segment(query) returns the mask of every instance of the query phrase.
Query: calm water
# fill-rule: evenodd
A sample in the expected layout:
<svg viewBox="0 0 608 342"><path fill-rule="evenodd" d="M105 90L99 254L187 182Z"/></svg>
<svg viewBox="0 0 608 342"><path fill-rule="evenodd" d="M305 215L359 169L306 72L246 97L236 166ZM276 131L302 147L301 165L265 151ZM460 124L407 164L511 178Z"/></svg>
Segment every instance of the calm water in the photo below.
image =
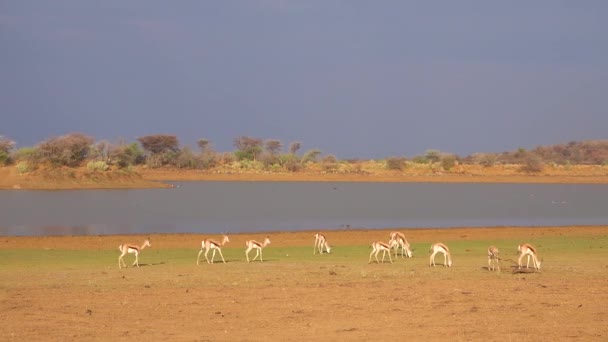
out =
<svg viewBox="0 0 608 342"><path fill-rule="evenodd" d="M179 187L171 189L41 191L0 191L0 235L95 235L99 234L195 232L199 233L276 231L281 230L416 227L582 225L608 225L608 185L558 184L468 184L400 183L214 182L171 182Z"/></svg>

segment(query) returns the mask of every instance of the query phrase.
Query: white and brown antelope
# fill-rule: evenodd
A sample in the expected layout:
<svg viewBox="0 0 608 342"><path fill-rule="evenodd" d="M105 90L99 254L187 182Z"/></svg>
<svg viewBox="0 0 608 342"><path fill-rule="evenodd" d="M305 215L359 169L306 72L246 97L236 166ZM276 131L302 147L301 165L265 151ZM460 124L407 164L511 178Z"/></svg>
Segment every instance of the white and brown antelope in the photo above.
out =
<svg viewBox="0 0 608 342"><path fill-rule="evenodd" d="M135 255L135 262L131 265L139 267L138 260L138 256L141 251L146 247L151 247L150 239L148 237L144 242L141 247L137 246L133 244L123 244L118 247L121 253L118 259L119 270L123 264L125 268L127 267L123 259L123 257L129 253Z"/></svg>
<svg viewBox="0 0 608 342"><path fill-rule="evenodd" d="M388 253L389 259L391 263L393 263L392 261L390 249L390 245L383 242L374 242L371 244L372 250L370 254L368 263L371 263L371 259L373 254L375 258L377 263L380 263L377 256L380 251L384 252L383 253L382 259L382 263L384 263L384 258L388 251Z"/></svg>
<svg viewBox="0 0 608 342"><path fill-rule="evenodd" d="M429 267L431 266L435 267L435 255L438 253L442 253L444 256L444 266L449 267L453 266L452 265L451 255L448 247L444 244L439 242L433 244L430 249L431 254L429 262Z"/></svg>
<svg viewBox="0 0 608 342"><path fill-rule="evenodd" d="M262 249L272 242L271 241L267 235L263 243L254 240L250 240L246 241L247 250L246 251L247 262L250 262L249 257L249 253L252 249L256 249L256 255L253 259L252 261L256 260L258 256L260 257L260 261L263 262L262 251Z"/></svg>
<svg viewBox="0 0 608 342"><path fill-rule="evenodd" d="M402 257L406 257L411 258L412 256L412 251L409 243L402 232L394 231L390 233L390 240L389 245L395 249L395 256L398 257L399 247L402 251Z"/></svg>
<svg viewBox="0 0 608 342"><path fill-rule="evenodd" d="M494 270L494 262L496 265L498 270L500 271L500 265L499 261L500 261L498 248L494 246L490 246L487 251L488 259L488 270Z"/></svg>
<svg viewBox="0 0 608 342"><path fill-rule="evenodd" d="M331 254L331 248L328 243L326 238L325 235L324 235L320 233L316 233L315 236L315 244L313 248L313 254L316 254L317 248L319 252L322 255L325 249L329 255L330 252Z"/></svg>
<svg viewBox="0 0 608 342"><path fill-rule="evenodd" d="M204 239L201 244L201 249L198 254L197 259L197 265L199 265L200 256L205 250L204 256L208 263L213 264L216 251L218 251L221 257L223 262L225 262L221 249L224 245L230 241L227 235L223 234L221 243L215 240L211 239ZM208 258L208 252L212 249L213 251L211 262Z"/></svg>
<svg viewBox="0 0 608 342"><path fill-rule="evenodd" d="M524 256L527 256L527 263L526 268L529 268L530 257L533 261L533 265L535 269L540 270L541 263L538 259L538 255L537 251L535 247L528 243L518 245L518 252L519 256L518 261L518 268L521 269L522 267L522 260Z"/></svg>

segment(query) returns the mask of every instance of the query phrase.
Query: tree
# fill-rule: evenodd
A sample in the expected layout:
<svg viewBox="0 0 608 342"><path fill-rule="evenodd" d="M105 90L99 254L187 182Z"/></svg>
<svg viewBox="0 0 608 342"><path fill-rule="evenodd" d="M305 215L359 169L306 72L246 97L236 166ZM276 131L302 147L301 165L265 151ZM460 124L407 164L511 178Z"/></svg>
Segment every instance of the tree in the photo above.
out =
<svg viewBox="0 0 608 342"><path fill-rule="evenodd" d="M290 144L289 149L289 153L292 154L296 154L301 147L301 143L299 141L295 141L291 143Z"/></svg>
<svg viewBox="0 0 608 342"><path fill-rule="evenodd" d="M307 162L312 161L310 162L315 162L318 157L321 153L321 151L317 149L311 149L304 153L304 154L301 160L301 163L304 164Z"/></svg>
<svg viewBox="0 0 608 342"><path fill-rule="evenodd" d="M256 156L262 151L262 139L249 137L245 136L241 136L234 139L234 146L238 149L235 153L237 159L242 160L256 160Z"/></svg>
<svg viewBox="0 0 608 342"><path fill-rule="evenodd" d="M150 135L141 137L137 139L140 143L145 151L146 151L153 155L168 152L179 152L179 143L177 137L174 135L158 135Z"/></svg>
<svg viewBox="0 0 608 342"><path fill-rule="evenodd" d="M199 139L197 142L197 144L202 153L205 153L209 147L209 145L210 141L206 139Z"/></svg>
<svg viewBox="0 0 608 342"><path fill-rule="evenodd" d="M279 153L282 148L282 144L279 140L273 139L269 139L265 141L265 148L268 153L272 156L274 156Z"/></svg>
<svg viewBox="0 0 608 342"><path fill-rule="evenodd" d="M431 162L431 163L440 161L441 153L439 150L434 149L430 149L425 151L425 158Z"/></svg>

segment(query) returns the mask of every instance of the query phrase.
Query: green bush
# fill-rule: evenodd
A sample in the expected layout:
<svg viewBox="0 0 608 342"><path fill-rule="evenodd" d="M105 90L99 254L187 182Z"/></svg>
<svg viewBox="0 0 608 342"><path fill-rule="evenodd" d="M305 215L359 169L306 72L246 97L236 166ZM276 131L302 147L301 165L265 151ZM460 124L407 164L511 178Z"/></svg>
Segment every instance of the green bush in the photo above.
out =
<svg viewBox="0 0 608 342"><path fill-rule="evenodd" d="M16 165L16 167L17 171L21 174L27 173L32 171L32 169L30 165L26 162L22 162L24 161L20 162Z"/></svg>
<svg viewBox="0 0 608 342"><path fill-rule="evenodd" d="M4 151L0 151L0 165L4 165L8 164L10 160L10 154Z"/></svg>
<svg viewBox="0 0 608 342"><path fill-rule="evenodd" d="M442 168L447 171L448 171L453 168L456 164L456 157L451 155L450 155L442 158L441 163Z"/></svg>
<svg viewBox="0 0 608 342"><path fill-rule="evenodd" d="M424 156L415 156L412 160L413 163L420 164L428 164L429 162L429 160Z"/></svg>
<svg viewBox="0 0 608 342"><path fill-rule="evenodd" d="M105 161L92 161L88 163L87 164L87 169L91 171L106 171L110 168L109 167Z"/></svg>
<svg viewBox="0 0 608 342"><path fill-rule="evenodd" d="M264 167L263 163L259 161L251 160L241 160L240 163L241 168L247 170L262 170Z"/></svg>
<svg viewBox="0 0 608 342"><path fill-rule="evenodd" d="M279 172L283 171L283 167L279 164L273 164L269 167L269 171L274 172Z"/></svg>
<svg viewBox="0 0 608 342"><path fill-rule="evenodd" d="M16 151L14 158L19 161L24 161L29 163L32 165L37 165L40 159L40 155L38 151L35 147L23 147Z"/></svg>
<svg viewBox="0 0 608 342"><path fill-rule="evenodd" d="M136 142L129 144L124 144L110 148L109 155L112 162L116 164L121 168L125 168L133 165L142 164L145 160L144 153Z"/></svg>

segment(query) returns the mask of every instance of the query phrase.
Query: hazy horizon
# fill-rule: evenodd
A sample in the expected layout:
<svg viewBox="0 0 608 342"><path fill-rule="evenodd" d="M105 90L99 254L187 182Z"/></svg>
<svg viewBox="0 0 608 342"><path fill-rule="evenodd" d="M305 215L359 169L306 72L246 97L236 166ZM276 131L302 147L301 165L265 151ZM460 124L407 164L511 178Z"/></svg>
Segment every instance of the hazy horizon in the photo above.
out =
<svg viewBox="0 0 608 342"><path fill-rule="evenodd" d="M317 149L342 159L418 155L431 148L464 156L479 152L498 152L578 141L608 139L608 22L608 3L601 1L564 2L550 1L496 3L483 1L398 2L261 0L220 2L108 1L101 2L61 1L3 1L0 5L0 97L2 124L0 133L16 141L23 148L55 136L77 131L103 140L131 142L144 135L175 134L183 145L196 146L196 139L207 138L217 151L234 151L233 138L244 136L280 140L286 148L292 141L302 141L302 150Z"/></svg>

